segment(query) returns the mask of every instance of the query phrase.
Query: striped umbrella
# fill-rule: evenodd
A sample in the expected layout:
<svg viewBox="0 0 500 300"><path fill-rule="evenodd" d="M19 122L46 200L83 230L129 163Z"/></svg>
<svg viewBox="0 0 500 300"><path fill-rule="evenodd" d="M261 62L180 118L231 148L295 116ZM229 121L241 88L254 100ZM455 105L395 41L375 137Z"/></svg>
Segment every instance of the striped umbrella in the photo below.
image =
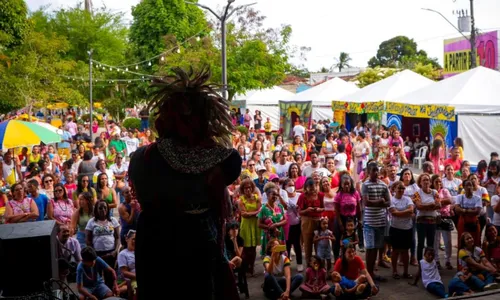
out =
<svg viewBox="0 0 500 300"><path fill-rule="evenodd" d="M60 135L42 126L28 122L16 120L9 120L0 123L0 144L3 150L12 148L39 145L41 141L46 144L55 143L62 141Z"/></svg>

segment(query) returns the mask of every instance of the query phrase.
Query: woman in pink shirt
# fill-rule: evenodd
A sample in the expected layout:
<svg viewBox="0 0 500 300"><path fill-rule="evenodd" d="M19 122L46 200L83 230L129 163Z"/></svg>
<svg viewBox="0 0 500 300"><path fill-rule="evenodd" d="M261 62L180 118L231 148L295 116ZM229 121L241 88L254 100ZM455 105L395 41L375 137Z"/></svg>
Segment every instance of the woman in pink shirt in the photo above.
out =
<svg viewBox="0 0 500 300"><path fill-rule="evenodd" d="M429 158L432 163L433 163L434 167L434 172L437 174L442 174L444 171L444 166L443 164L445 156L443 146L443 141L440 139L434 139L431 151L430 150Z"/></svg>
<svg viewBox="0 0 500 300"><path fill-rule="evenodd" d="M431 179L431 189L435 189L438 193L440 201L441 207L439 211L441 218L441 222L437 224L437 227L434 244L434 249L438 249L440 245L441 237L442 236L444 241L445 251L446 268L449 270L453 270L453 266L451 264L452 246L451 233L454 228L453 222L451 218L451 207L454 203L454 202L448 189L443 187L441 175L434 174ZM438 250L435 253L435 259L438 269L442 269L441 265Z"/></svg>

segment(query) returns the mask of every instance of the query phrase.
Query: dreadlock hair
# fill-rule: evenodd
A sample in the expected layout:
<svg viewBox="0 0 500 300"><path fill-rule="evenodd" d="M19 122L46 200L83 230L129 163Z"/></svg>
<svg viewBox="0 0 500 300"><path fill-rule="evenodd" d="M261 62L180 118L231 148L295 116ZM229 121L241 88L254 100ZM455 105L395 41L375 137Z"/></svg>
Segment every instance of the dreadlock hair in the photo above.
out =
<svg viewBox="0 0 500 300"><path fill-rule="evenodd" d="M211 76L210 68L206 66L198 72L194 72L192 67L187 71L178 67L171 69L173 75L154 79L151 86L156 89L153 93L151 101L148 106L149 110L156 111L154 115L156 116L155 127L160 138L170 138L189 146L204 144L217 144L227 147L231 146L231 133L233 128L228 101L215 92L216 86L207 84Z"/></svg>

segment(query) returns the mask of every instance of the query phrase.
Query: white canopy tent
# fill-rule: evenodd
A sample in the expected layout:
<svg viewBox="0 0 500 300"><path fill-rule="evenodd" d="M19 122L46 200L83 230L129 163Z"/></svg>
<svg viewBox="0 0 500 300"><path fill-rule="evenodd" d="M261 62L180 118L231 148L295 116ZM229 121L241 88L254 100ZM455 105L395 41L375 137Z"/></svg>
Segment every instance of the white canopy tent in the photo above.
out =
<svg viewBox="0 0 500 300"><path fill-rule="evenodd" d="M353 82L347 82L340 78L336 77L293 96L286 101L312 101L313 106L312 113L313 119L319 120L332 119L333 113L331 106L332 100L339 99L346 95L356 92L359 88Z"/></svg>
<svg viewBox="0 0 500 300"><path fill-rule="evenodd" d="M334 100L338 100L350 102L356 102L361 103L383 101L394 101L394 99L400 96L435 83L435 82L410 70L404 70L391 76L367 86L351 94L345 96L340 99L331 99Z"/></svg>
<svg viewBox="0 0 500 300"><path fill-rule="evenodd" d="M483 159L488 160L491 152L500 150L500 141L495 130L500 127L500 97L498 91L500 84L500 72L480 66L468 71L420 89L399 97L393 101L414 104L437 104L454 106L457 116L458 136L462 138L464 142L464 153L466 158L473 163L476 163Z"/></svg>
<svg viewBox="0 0 500 300"><path fill-rule="evenodd" d="M279 129L279 100L286 100L293 96L294 94L278 86L273 86L275 87L265 89L257 90L251 90L242 95L235 95L234 100L246 100L246 109L249 109L253 117L255 110L260 110L263 118L263 123L265 122L267 117L269 117L272 124L272 129L275 130Z"/></svg>

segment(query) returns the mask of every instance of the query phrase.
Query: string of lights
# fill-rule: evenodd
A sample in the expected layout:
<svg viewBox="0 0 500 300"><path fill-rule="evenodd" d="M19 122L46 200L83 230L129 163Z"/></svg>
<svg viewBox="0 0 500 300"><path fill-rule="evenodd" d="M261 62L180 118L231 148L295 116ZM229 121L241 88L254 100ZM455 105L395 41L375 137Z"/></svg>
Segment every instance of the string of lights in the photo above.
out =
<svg viewBox="0 0 500 300"><path fill-rule="evenodd" d="M165 56L169 53L173 51L177 51L177 53L181 53L181 47L190 41L196 38L196 41L200 41L200 35L206 30L202 30L194 35L186 39L178 45L162 52L154 56L138 62L127 64L115 66L106 64L93 60L91 61L108 67L110 67L113 69L123 69L127 72L130 72L128 67L132 67L138 70L140 65L146 64L151 67L152 61L158 58L162 61L165 61Z"/></svg>

